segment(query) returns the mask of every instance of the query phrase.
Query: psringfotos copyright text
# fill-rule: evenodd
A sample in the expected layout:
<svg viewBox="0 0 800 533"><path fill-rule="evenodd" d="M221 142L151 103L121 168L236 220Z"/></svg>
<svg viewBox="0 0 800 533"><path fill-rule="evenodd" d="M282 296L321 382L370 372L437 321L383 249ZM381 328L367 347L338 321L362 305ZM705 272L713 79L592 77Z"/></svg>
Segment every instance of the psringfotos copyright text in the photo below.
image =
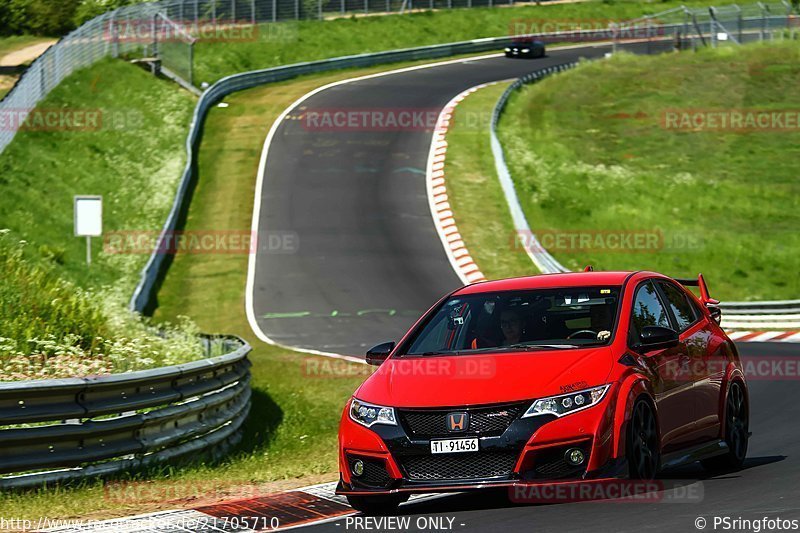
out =
<svg viewBox="0 0 800 533"><path fill-rule="evenodd" d="M741 531L757 533L764 531L796 531L800 529L800 519L789 519L778 517L762 517L753 519L749 518L725 516L713 516L711 517L697 517L695 520L695 526L697 530L719 531Z"/></svg>

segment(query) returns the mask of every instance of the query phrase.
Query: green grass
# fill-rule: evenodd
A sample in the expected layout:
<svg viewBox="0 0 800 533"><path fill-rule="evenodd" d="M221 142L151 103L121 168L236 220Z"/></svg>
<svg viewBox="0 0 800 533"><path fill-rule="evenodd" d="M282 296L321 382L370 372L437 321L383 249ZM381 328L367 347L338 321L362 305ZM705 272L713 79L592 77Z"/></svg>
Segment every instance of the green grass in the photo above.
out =
<svg viewBox="0 0 800 533"><path fill-rule="evenodd" d="M452 42L487 37L497 37L511 34L511 21L525 19L530 25L539 20L550 19L591 21L625 20L659 12L682 5L710 5L708 0L652 2L640 0L624 0L609 2L594 0L580 3L533 6L519 6L511 8L482 8L429 11L399 15L367 17L351 17L325 21L303 21L260 25L257 31L242 38L233 34L227 38L197 43L195 50L195 82L212 82L226 75L249 70L346 55Z"/></svg>
<svg viewBox="0 0 800 533"><path fill-rule="evenodd" d="M799 109L800 97L795 88L800 80L800 45L784 43L649 57L618 55L610 60L588 63L571 72L552 77L515 95L501 121L499 131L524 211L533 229L662 232L664 246L630 253L589 250L555 251L556 258L573 270L591 262L598 269L650 269L681 277L705 273L714 296L724 300L797 298L800 288L800 232L800 191L796 163L800 154L800 131L767 132L683 131L661 127L662 112L669 109Z"/></svg>
<svg viewBox="0 0 800 533"><path fill-rule="evenodd" d="M244 302L247 255L217 255L177 254L160 292L155 319L171 321L180 315L188 315L203 331L239 334L251 343L253 407L245 428L244 438L233 454L218 462L198 461L182 468L148 471L125 478L143 488L122 501L103 482L91 481L75 486L0 495L0 516L37 518L41 516L102 518L233 499L289 487L337 479L337 430L342 407L371 367L300 354L261 343L253 334L245 317ZM263 141L273 121L291 102L314 88L336 80L411 65L405 64L312 76L237 93L226 98L229 107L212 109L207 121L199 159L198 182L189 211L186 230L250 230L255 181ZM320 364L333 364L329 371L316 372Z"/></svg>
<svg viewBox="0 0 800 533"><path fill-rule="evenodd" d="M92 267L85 264L86 240L73 236L73 194L98 194L103 196L104 232L125 231L154 231L161 227L171 206L185 160L184 143L195 99L168 82L156 80L145 71L118 60L105 60L90 68L75 73L59 85L36 109L56 112L68 118L86 111L100 115L96 127L57 131L20 131L0 157L0 226L29 241L33 250L56 264L65 277L84 287L114 286L129 295L148 254L104 254L102 239L94 239Z"/></svg>
<svg viewBox="0 0 800 533"><path fill-rule="evenodd" d="M106 253L102 239L94 238L92 266L86 264L86 240L73 236L73 194L102 194L104 201L104 235L117 231L158 232L169 211L184 162L184 141L195 99L167 82L158 81L143 70L120 61L107 60L67 77L36 109L75 121L84 112L97 117L92 126L40 128L35 125L19 133L0 157L0 230L4 231L2 252L3 284L0 296L0 380L73 376L125 371L184 362L203 354L194 327L181 319L182 326L167 340L159 332L124 309L150 250L133 253Z"/></svg>
<svg viewBox="0 0 800 533"><path fill-rule="evenodd" d="M152 326L129 313L113 298L100 293L80 289L62 278L56 266L37 257L26 257L26 243L4 229L0 234L0 322L0 381L61 378L108 374L182 363L202 357L204 351L195 327L181 319L182 327Z"/></svg>
<svg viewBox="0 0 800 533"><path fill-rule="evenodd" d="M454 212L459 231L467 248L487 279L495 279L532 274L538 272L523 249L513 249L514 229L508 206L495 170L495 165L489 141L491 113L498 99L511 82L504 82L485 87L470 95L456 107L451 127L447 133L448 150L445 162L445 174L449 201Z"/></svg>

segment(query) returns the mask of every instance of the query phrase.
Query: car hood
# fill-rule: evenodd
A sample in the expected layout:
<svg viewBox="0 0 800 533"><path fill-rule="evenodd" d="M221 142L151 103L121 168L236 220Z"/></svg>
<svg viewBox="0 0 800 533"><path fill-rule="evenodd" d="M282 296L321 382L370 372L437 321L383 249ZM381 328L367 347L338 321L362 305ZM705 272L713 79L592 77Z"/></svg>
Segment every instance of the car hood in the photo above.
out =
<svg viewBox="0 0 800 533"><path fill-rule="evenodd" d="M610 373L613 363L612 352L609 346L589 349L554 350L517 353L391 358L382 364L356 391L355 396L363 401L394 407L442 407L498 403L532 399L604 384Z"/></svg>

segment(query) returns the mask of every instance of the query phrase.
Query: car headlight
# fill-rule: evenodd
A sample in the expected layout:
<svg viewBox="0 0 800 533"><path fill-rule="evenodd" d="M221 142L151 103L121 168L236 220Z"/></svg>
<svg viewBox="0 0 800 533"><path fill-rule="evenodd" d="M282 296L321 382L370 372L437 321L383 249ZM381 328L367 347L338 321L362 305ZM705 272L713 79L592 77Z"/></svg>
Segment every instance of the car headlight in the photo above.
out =
<svg viewBox="0 0 800 533"><path fill-rule="evenodd" d="M559 417L579 411L595 405L601 401L610 387L610 384L557 396L539 399L534 401L530 407L525 413L522 418L551 414Z"/></svg>
<svg viewBox="0 0 800 533"><path fill-rule="evenodd" d="M375 424L397 425L394 409L390 407L385 407L366 403L354 398L351 403L350 410L350 418L354 421L366 427L370 427Z"/></svg>
<svg viewBox="0 0 800 533"><path fill-rule="evenodd" d="M528 48L524 48L526 49L522 49L522 53L529 53L530 51L530 49Z"/></svg>
<svg viewBox="0 0 800 533"><path fill-rule="evenodd" d="M510 47L506 47L505 50L505 52L510 52L511 50L511 48Z"/></svg>

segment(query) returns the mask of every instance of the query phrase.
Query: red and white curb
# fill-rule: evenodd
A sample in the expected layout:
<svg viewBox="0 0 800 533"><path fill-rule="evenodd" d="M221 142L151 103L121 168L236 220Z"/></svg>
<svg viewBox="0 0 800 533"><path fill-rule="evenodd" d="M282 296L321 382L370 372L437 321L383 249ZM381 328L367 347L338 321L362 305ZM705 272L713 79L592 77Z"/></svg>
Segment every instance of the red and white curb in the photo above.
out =
<svg viewBox="0 0 800 533"><path fill-rule="evenodd" d="M330 482L257 497L204 506L192 509L165 511L128 517L98 521L80 520L65 520L58 527L49 527L43 523L33 530L51 533L78 533L93 532L124 533L198 532L209 533L242 533L260 531L287 530L337 520L357 513L348 504L346 498L335 494L336 482ZM442 494L411 495L409 502L418 502L447 496Z"/></svg>
<svg viewBox="0 0 800 533"><path fill-rule="evenodd" d="M494 83L485 83L466 90L456 96L445 105L438 117L433 134L426 173L427 187L429 203L433 220L447 256L454 270L464 285L485 281L487 280L471 256L458 230L447 192L445 172L445 162L448 143L446 137L456 106L469 95Z"/></svg>
<svg viewBox="0 0 800 533"><path fill-rule="evenodd" d="M800 331L735 331L727 333L730 339L736 342L775 342L800 343Z"/></svg>

